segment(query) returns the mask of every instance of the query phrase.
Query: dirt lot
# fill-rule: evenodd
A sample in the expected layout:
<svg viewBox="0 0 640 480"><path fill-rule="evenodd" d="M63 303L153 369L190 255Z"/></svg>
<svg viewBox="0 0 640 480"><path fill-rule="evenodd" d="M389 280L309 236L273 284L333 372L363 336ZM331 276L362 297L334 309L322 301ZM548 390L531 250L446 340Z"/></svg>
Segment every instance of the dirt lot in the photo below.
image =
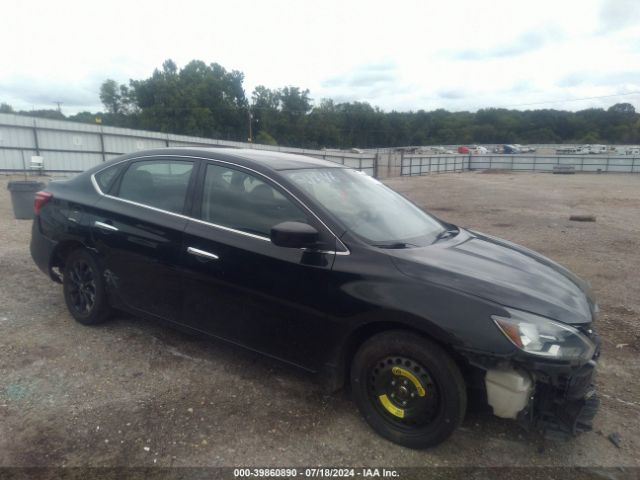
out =
<svg viewBox="0 0 640 480"><path fill-rule="evenodd" d="M0 180L0 466L154 466L302 466L306 465L447 466L530 466L640 466L640 421L640 175L463 174L390 179L389 184L447 221L507 238L548 255L592 282L602 309L598 327L604 341L597 382L603 403L593 431L569 442L551 443L487 414L469 413L462 428L445 444L427 451L412 451L384 441L367 427L351 402L348 391L327 395L302 372L223 344L196 339L140 319L122 316L103 326L90 328L74 323L65 310L60 286L49 281L32 263L28 249L31 222L13 220L4 176ZM598 217L595 223L569 222L570 213L588 213ZM606 437L618 431L622 440L618 449Z"/></svg>

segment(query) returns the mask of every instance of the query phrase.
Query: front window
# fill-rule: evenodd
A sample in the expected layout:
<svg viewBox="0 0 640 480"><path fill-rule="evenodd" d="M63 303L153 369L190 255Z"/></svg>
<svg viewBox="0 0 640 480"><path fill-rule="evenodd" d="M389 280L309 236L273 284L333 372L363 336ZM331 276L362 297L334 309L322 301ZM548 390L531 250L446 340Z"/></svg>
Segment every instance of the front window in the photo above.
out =
<svg viewBox="0 0 640 480"><path fill-rule="evenodd" d="M255 176L245 172L218 165L209 164L206 171L201 209L201 219L205 221L248 233L269 237L271 228L277 224L287 221L292 221L308 223L306 215L295 205L280 192L268 183Z"/></svg>
<svg viewBox="0 0 640 480"><path fill-rule="evenodd" d="M286 177L321 205L350 231L371 244L378 246L395 248L427 245L433 242L444 230L441 223L377 180L355 170L339 168L319 168L282 171Z"/></svg>

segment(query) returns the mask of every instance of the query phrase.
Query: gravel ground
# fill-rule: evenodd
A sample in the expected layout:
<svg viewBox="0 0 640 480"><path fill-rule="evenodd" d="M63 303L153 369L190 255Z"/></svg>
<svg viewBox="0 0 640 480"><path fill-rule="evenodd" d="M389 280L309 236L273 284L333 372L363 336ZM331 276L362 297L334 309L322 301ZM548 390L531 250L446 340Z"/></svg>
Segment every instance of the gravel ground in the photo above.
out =
<svg viewBox="0 0 640 480"><path fill-rule="evenodd" d="M597 328L604 338L597 382L603 403L593 431L568 442L548 442L506 421L481 413L469 413L461 429L442 445L426 451L414 451L391 444L374 434L360 417L347 391L327 395L302 372L222 343L197 339L138 318L120 316L104 326L90 328L74 323L65 308L60 286L48 280L33 264L28 251L31 221L14 221L6 188L7 177L0 178L0 453L0 466L303 466L308 465L449 466L640 466L640 359L640 241L640 176L487 173L471 173L390 179L387 183L442 218L457 224L503 237L544 253L592 282L602 310ZM570 214L595 214L596 223L569 222ZM621 435L620 449L606 438L615 431Z"/></svg>

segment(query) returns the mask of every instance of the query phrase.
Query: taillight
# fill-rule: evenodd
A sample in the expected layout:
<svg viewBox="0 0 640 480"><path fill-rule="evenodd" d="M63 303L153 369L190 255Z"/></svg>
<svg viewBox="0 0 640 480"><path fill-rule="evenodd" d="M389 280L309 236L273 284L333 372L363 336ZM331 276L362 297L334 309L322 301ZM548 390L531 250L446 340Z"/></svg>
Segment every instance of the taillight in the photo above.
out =
<svg viewBox="0 0 640 480"><path fill-rule="evenodd" d="M38 215L44 205L50 201L54 197L50 192L40 191L35 194L34 207L35 214Z"/></svg>

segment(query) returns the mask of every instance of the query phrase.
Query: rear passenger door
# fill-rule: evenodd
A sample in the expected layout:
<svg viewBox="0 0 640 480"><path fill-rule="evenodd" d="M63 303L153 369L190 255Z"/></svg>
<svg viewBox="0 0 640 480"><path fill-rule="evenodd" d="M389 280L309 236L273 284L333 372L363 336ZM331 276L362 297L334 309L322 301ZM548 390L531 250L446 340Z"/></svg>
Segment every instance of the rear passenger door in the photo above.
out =
<svg viewBox="0 0 640 480"><path fill-rule="evenodd" d="M324 252L308 252L300 249L277 247L269 239L271 227L285 221L307 222L318 229L328 250L335 250L335 237L293 198L265 177L237 166L209 163L203 173L194 205L194 220L189 221L185 230L183 250L186 258L184 322L193 328L312 369L320 367L309 362L321 357L317 351L324 349L323 334L327 331L325 313L328 301L328 282L335 255Z"/></svg>
<svg viewBox="0 0 640 480"><path fill-rule="evenodd" d="M92 224L92 233L95 245L105 264L105 275L110 293L115 299L131 309L170 321L179 321L183 297L179 267L183 231L186 224L185 214L193 187L193 181L196 164L194 160L166 157L132 160L118 179L98 202Z"/></svg>

